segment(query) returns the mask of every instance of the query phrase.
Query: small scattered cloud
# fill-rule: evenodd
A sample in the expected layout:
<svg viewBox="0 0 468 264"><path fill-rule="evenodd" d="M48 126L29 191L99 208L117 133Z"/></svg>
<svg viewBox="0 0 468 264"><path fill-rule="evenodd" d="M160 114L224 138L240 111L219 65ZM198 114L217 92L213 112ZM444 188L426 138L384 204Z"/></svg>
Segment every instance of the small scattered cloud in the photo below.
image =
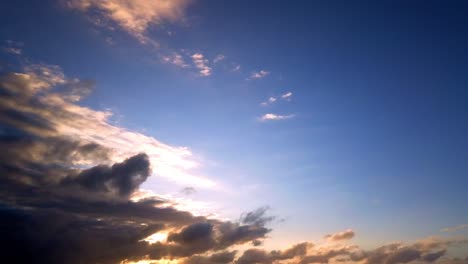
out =
<svg viewBox="0 0 468 264"><path fill-rule="evenodd" d="M182 55L178 53L174 52L172 54L168 55L162 56L162 60L164 63L168 63L172 64L181 68L189 68L190 66L190 65L186 63Z"/></svg>
<svg viewBox="0 0 468 264"><path fill-rule="evenodd" d="M260 117L260 121L272 121L281 120L290 119L296 116L294 114L284 115L279 115L271 113L268 113Z"/></svg>
<svg viewBox="0 0 468 264"><path fill-rule="evenodd" d="M292 92L288 92L286 93L282 95L281 94L281 98L286 99L290 99L293 94Z"/></svg>
<svg viewBox="0 0 468 264"><path fill-rule="evenodd" d="M325 239L328 241L333 242L347 240L351 239L355 236L355 232L353 230L350 229L332 234L325 235L324 238Z"/></svg>
<svg viewBox="0 0 468 264"><path fill-rule="evenodd" d="M274 96L269 97L267 100L267 101L260 103L261 106L266 106L272 104L276 102L280 99L283 100L290 101L293 94L292 92L288 92L286 93L276 97Z"/></svg>
<svg viewBox="0 0 468 264"><path fill-rule="evenodd" d="M182 189L181 192L182 193L185 195L191 195L195 193L196 193L196 189L193 187L186 187Z"/></svg>
<svg viewBox="0 0 468 264"><path fill-rule="evenodd" d="M204 55L200 53L196 53L191 56L191 57L196 68L199 69L199 75L204 77L209 76L211 75L211 71L212 71L211 67L208 66L208 60L204 58Z"/></svg>
<svg viewBox="0 0 468 264"><path fill-rule="evenodd" d="M249 80L260 79L265 77L270 74L270 72L265 70L261 70L257 72L253 72L248 79Z"/></svg>
<svg viewBox="0 0 468 264"><path fill-rule="evenodd" d="M241 65L238 64L234 66L231 71L234 72L236 72L240 70L241 69Z"/></svg>
<svg viewBox="0 0 468 264"><path fill-rule="evenodd" d="M468 229L468 224L462 224L457 226L447 227L440 230L443 232L454 232L466 229Z"/></svg>
<svg viewBox="0 0 468 264"><path fill-rule="evenodd" d="M217 55L213 60L213 63L217 63L225 59L225 56L222 54Z"/></svg>

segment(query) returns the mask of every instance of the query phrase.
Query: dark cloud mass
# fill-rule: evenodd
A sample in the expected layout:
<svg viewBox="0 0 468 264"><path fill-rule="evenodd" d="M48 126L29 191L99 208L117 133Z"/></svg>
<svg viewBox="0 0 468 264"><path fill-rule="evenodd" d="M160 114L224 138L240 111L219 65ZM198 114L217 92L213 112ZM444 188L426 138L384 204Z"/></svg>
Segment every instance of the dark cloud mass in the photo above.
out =
<svg viewBox="0 0 468 264"><path fill-rule="evenodd" d="M129 198L151 174L151 166L148 156L143 153L122 157L117 161L111 158L115 150L84 137L72 137L82 128L96 128L94 138L99 138L103 118L86 108L80 108L76 103L84 93L80 87L88 91L90 83L67 79L58 67L49 67L42 65L34 65L25 68L22 73L6 73L0 79L0 241L2 263L68 263L72 264L97 263L115 263L143 259L178 259L181 264L222 264L226 263L249 264L287 263L291 264L328 263L332 260L350 263L385 264L408 263L467 263L465 259L451 259L446 257L447 247L467 242L464 240L426 239L410 245L395 243L372 250L364 250L352 245L342 244L356 235L352 230L327 235L325 239L335 242L330 245L316 245L309 242L300 243L285 250L268 251L258 247L248 249L248 245L260 246L271 231L266 225L275 219L268 215L268 206L243 214L238 222L223 221L194 216L190 213L163 206L166 200L151 198L133 201ZM143 239L159 231L169 232L166 242L149 243ZM194 191L186 188L187 193Z"/></svg>

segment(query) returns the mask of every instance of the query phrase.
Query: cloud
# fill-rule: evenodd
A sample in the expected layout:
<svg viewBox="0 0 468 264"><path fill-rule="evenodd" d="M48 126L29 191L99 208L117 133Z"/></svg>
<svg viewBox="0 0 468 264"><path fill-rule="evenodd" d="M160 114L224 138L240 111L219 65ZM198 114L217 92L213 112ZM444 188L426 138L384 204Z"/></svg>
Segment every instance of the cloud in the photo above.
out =
<svg viewBox="0 0 468 264"><path fill-rule="evenodd" d="M183 20L185 10L191 1L185 0L134 0L130 1L120 0L109 0L105 1L97 0L70 0L65 3L70 8L76 9L85 12L96 14L95 10L106 19L111 21L117 24L124 30L136 38L143 43L147 43L152 40L146 36L146 30L152 25L159 25L167 21L172 22ZM95 24L102 23L102 19L96 19Z"/></svg>
<svg viewBox="0 0 468 264"><path fill-rule="evenodd" d="M191 56L194 64L195 64L195 67L199 69L199 72L200 76L204 76L205 77L211 75L211 71L212 69L206 64L208 64L208 60L204 58L204 55L200 53L196 53Z"/></svg>
<svg viewBox="0 0 468 264"><path fill-rule="evenodd" d="M174 52L173 53L169 55L165 55L161 57L163 62L172 64L181 68L189 68L190 66L190 65L186 63L182 55L178 53Z"/></svg>
<svg viewBox="0 0 468 264"><path fill-rule="evenodd" d="M286 99L290 98L292 96L292 92L288 92L286 93L282 95L281 94L281 98Z"/></svg>
<svg viewBox="0 0 468 264"><path fill-rule="evenodd" d="M190 195L196 193L196 189L192 187L187 187L183 188L181 192L186 195Z"/></svg>
<svg viewBox="0 0 468 264"><path fill-rule="evenodd" d="M234 72L236 72L240 70L241 69L241 65L237 64L239 65L234 66L232 70Z"/></svg>
<svg viewBox="0 0 468 264"><path fill-rule="evenodd" d="M184 147L174 147L163 143L151 137L112 124L109 120L113 113L107 111L98 111L75 104L79 97L75 95L77 90L89 90L89 83L74 79L66 78L59 66L37 65L30 65L25 67L24 72L13 72L0 77L0 82L4 94L0 99L0 121L4 122L21 130L38 137L49 139L53 137L72 138L83 144L95 144L108 150L109 162L120 162L128 157L141 153L147 153L155 175L166 178L174 182L195 187L214 187L215 183L205 177L193 174L191 171L199 166L190 150ZM97 165L95 160L77 156L72 162L74 166L89 165ZM33 156L38 159L42 156Z"/></svg>
<svg viewBox="0 0 468 264"><path fill-rule="evenodd" d="M444 228L440 230L443 232L454 232L466 229L468 229L468 224L461 224L461 225L450 227Z"/></svg>
<svg viewBox="0 0 468 264"><path fill-rule="evenodd" d="M7 40L6 39L5 44L2 48L5 52L10 54L17 55L21 55L22 53L22 47L25 45L21 42L11 40Z"/></svg>
<svg viewBox="0 0 468 264"><path fill-rule="evenodd" d="M225 56L221 54L217 55L213 60L213 63L217 63L225 59Z"/></svg>
<svg viewBox="0 0 468 264"><path fill-rule="evenodd" d="M350 229L347 229L347 230L332 234L329 234L323 237L327 240L333 242L338 241L347 240L352 239L355 235L354 231Z"/></svg>
<svg viewBox="0 0 468 264"><path fill-rule="evenodd" d="M224 221L193 215L170 206L171 202L154 196L135 200L131 199L145 181L152 175L151 170L158 171L163 164L155 165L163 161L170 163L174 158L177 165L186 162L186 155L178 156L188 150L167 146L152 138L111 125L107 120L108 114L78 105L68 97L68 85L80 83L75 79L68 79L58 67L43 65L26 66L23 72L9 73L0 78L0 149L0 207L0 246L2 250L2 261L12 263L116 263L141 259L186 258L215 251L208 259L214 263L233 258L232 253L223 252L228 248L265 238L271 230L263 225L268 217L264 208L247 214L250 220L239 222ZM146 239L152 235L168 233L167 240L151 243ZM143 152L139 152L139 145L145 146Z"/></svg>
<svg viewBox="0 0 468 264"><path fill-rule="evenodd" d="M270 72L265 70L261 70L257 72L253 72L248 79L248 80L259 79L263 78L270 74Z"/></svg>
<svg viewBox="0 0 468 264"><path fill-rule="evenodd" d="M286 115L279 115L271 113L268 113L260 117L260 121L268 121L273 120L271 121L277 120L281 120L290 119L294 117L295 116L294 114Z"/></svg>
<svg viewBox="0 0 468 264"><path fill-rule="evenodd" d="M261 106L267 106L276 102L280 99L283 100L290 101L293 94L291 93L293 92L288 92L286 93L276 97L274 96L269 97L267 101L260 103Z"/></svg>

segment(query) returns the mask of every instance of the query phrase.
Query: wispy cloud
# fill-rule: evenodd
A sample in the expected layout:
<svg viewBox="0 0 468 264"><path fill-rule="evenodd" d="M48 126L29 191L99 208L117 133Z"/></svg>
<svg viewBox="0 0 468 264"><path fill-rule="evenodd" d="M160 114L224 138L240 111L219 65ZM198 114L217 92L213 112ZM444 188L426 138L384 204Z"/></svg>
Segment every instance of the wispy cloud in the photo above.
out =
<svg viewBox="0 0 468 264"><path fill-rule="evenodd" d="M284 115L279 115L271 113L268 113L260 117L260 121L270 121L282 120L289 119L295 117L295 115L294 114Z"/></svg>
<svg viewBox="0 0 468 264"><path fill-rule="evenodd" d="M226 57L222 54L217 55L213 60L213 63L217 63L225 59Z"/></svg>
<svg viewBox="0 0 468 264"><path fill-rule="evenodd" d="M270 104L272 104L276 102L280 99L283 100L290 101L293 94L292 92L288 92L286 93L276 97L274 96L269 97L267 100L259 104L262 106L266 106Z"/></svg>
<svg viewBox="0 0 468 264"><path fill-rule="evenodd" d="M237 64L239 65L235 65L232 69L233 72L236 72L240 70L241 69L241 65Z"/></svg>
<svg viewBox="0 0 468 264"><path fill-rule="evenodd" d="M5 40L5 44L2 48L5 52L16 55L21 55L22 53L22 51L23 43L21 42L11 40L7 40L6 42Z"/></svg>
<svg viewBox="0 0 468 264"><path fill-rule="evenodd" d="M199 72L200 76L204 76L205 77L211 75L211 67L208 66L208 60L204 58L204 55L200 53L196 53L191 56L195 67L199 69Z"/></svg>
<svg viewBox="0 0 468 264"><path fill-rule="evenodd" d="M466 229L468 229L468 224L462 224L457 226L447 227L440 230L443 232L454 232Z"/></svg>
<svg viewBox="0 0 468 264"><path fill-rule="evenodd" d="M151 39L147 36L146 31L151 25L158 25L166 21L175 22L183 19L185 10L190 2L189 0L134 0L130 1L120 0L109 0L105 1L99 0L71 0L66 2L68 7L76 9L85 12L93 13L93 9L96 9L108 19L120 26L124 30L136 38L143 43L151 42ZM97 19L95 23L102 23L103 19Z"/></svg>
<svg viewBox="0 0 468 264"><path fill-rule="evenodd" d="M263 78L270 74L270 72L265 70L261 70L257 72L253 72L248 79L248 80L259 79Z"/></svg>

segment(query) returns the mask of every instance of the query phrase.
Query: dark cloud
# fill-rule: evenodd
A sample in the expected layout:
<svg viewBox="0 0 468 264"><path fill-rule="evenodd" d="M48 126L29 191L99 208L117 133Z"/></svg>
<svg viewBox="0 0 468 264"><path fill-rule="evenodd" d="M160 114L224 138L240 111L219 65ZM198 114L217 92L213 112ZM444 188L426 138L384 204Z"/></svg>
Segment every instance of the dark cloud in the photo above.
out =
<svg viewBox="0 0 468 264"><path fill-rule="evenodd" d="M327 240L332 241L336 241L347 240L352 239L355 235L354 231L350 229L344 231L335 233L333 234L329 234L323 237Z"/></svg>
<svg viewBox="0 0 468 264"><path fill-rule="evenodd" d="M190 195L196 193L196 189L193 187L186 187L182 189L181 192L186 195Z"/></svg>
<svg viewBox="0 0 468 264"><path fill-rule="evenodd" d="M75 187L80 188L94 192L114 194L127 197L135 191L150 175L150 163L146 154L139 154L127 159L121 163L117 163L111 166L107 166L103 165L94 167L90 169L84 170L75 176L68 176L61 181L61 184L68 187Z"/></svg>
<svg viewBox="0 0 468 264"><path fill-rule="evenodd" d="M256 225L263 226L268 223L274 220L276 218L273 216L268 216L266 213L270 208L267 206L259 208L257 210L249 212L241 216L241 221L243 224Z"/></svg>

